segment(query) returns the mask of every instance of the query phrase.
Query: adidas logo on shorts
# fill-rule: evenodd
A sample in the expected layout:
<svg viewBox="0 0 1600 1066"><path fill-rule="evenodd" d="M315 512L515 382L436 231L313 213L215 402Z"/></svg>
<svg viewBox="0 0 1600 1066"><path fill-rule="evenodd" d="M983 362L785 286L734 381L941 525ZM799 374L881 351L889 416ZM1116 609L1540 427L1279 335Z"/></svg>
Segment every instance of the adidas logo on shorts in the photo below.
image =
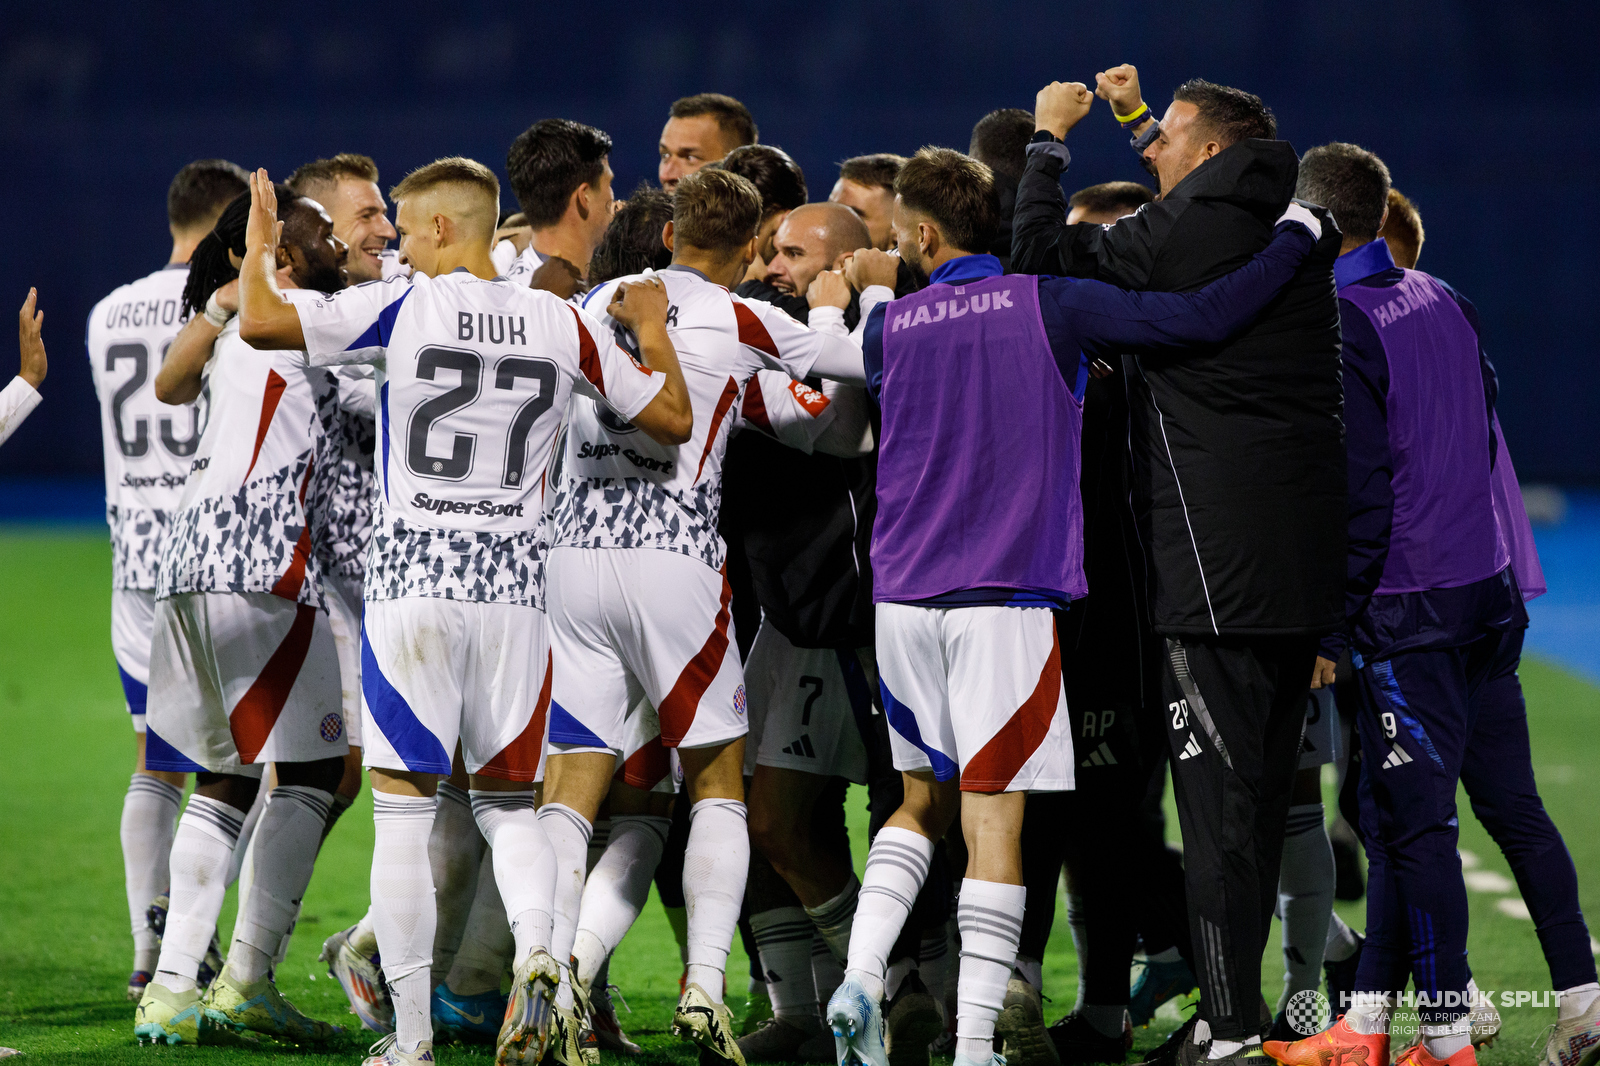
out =
<svg viewBox="0 0 1600 1066"><path fill-rule="evenodd" d="M1382 764L1382 769L1389 769L1414 761L1398 744L1395 744L1390 754Z"/></svg>
<svg viewBox="0 0 1600 1066"><path fill-rule="evenodd" d="M1194 734L1191 732L1184 748L1179 757L1180 760L1185 760L1197 756L1201 754L1201 748Z"/></svg>
<svg viewBox="0 0 1600 1066"><path fill-rule="evenodd" d="M816 753L808 735L804 734L792 744L781 749L781 753L810 758L816 758Z"/></svg>
<svg viewBox="0 0 1600 1066"><path fill-rule="evenodd" d="M1107 743L1103 742L1080 764L1085 767L1108 765L1114 765L1118 763Z"/></svg>

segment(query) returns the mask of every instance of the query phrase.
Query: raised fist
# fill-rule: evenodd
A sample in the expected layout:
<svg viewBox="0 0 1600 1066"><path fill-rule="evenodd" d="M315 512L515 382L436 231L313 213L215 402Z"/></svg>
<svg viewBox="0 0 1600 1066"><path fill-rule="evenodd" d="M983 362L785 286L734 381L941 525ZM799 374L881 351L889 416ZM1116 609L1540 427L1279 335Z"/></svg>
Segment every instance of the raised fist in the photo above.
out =
<svg viewBox="0 0 1600 1066"><path fill-rule="evenodd" d="M1132 64L1122 64L1097 74L1095 95L1105 100L1111 105L1114 115L1127 116L1138 110L1142 103L1142 98L1137 69Z"/></svg>
<svg viewBox="0 0 1600 1066"><path fill-rule="evenodd" d="M1048 130L1059 140L1088 113L1094 97L1083 83L1075 82L1066 83L1053 82L1038 92L1036 97L1035 114L1036 130Z"/></svg>

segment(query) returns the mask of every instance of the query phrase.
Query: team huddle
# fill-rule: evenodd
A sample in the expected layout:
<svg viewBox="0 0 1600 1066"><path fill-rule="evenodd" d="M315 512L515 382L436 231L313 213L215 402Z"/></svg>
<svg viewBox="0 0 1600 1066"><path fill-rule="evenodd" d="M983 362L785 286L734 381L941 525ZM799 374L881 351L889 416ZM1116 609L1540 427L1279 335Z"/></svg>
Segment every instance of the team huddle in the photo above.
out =
<svg viewBox="0 0 1600 1066"><path fill-rule="evenodd" d="M1203 81L1185 83L1159 121L1126 65L981 119L967 154L942 147L848 159L824 203L736 100L710 93L675 102L660 140L660 183L616 199L605 132L560 118L534 122L508 151L513 214L488 166L453 156L415 168L384 197L373 161L353 152L307 163L283 180L212 158L185 165L169 188L170 263L97 304L86 337L102 414L113 565L112 637L139 758L121 813L138 1040L164 1044L328 1042L339 1030L294 1008L274 984L322 843L368 780L375 821L368 914L321 951L375 1045L368 1066L427 1063L446 1042L493 1044L499 1063L596 1065L601 1051L637 1055L612 1006L607 965L656 885L679 942L683 972L672 1028L710 1066L802 1060L860 1066L1121 1064L1159 1005L1199 989L1199 1009L1149 1061L1390 1062L1389 1016L1408 981L1426 998L1409 1066L1468 1066L1499 1024L1470 981L1454 803L1458 780L1519 875L1561 998L1548 1066L1600 1061L1600 996L1571 861L1534 788L1516 663L1539 573L1471 303L1415 266L1422 225L1375 154L1337 143L1297 156L1258 97ZM1103 98L1160 187L1112 181L1063 197L1069 130ZM1352 930L1332 912L1337 867L1318 782L1330 762L1367 855L1368 929ZM1080 973L1077 1006L1047 1028L1041 965L1065 866ZM848 782L869 786L872 838L863 878L852 869L842 802ZM723 1002L734 936L751 956L751 1013L740 1025ZM1274 1009L1258 993L1272 916L1284 924L1285 988ZM1182 826L1182 861L1165 844L1159 811L1169 765ZM37 376L0 393L0 426L37 403ZM216 933L226 888L238 881L239 912L225 953ZM39 332L31 295L23 314L24 369ZM1332 1016L1300 1009L1325 980Z"/></svg>

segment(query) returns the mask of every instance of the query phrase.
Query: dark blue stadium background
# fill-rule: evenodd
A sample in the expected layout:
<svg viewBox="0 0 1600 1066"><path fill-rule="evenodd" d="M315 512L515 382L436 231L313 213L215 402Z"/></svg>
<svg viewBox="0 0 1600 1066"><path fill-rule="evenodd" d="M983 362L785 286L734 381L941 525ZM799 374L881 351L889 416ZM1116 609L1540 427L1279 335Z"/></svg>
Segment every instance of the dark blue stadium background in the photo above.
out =
<svg viewBox="0 0 1600 1066"><path fill-rule="evenodd" d="M301 161L343 150L372 154L389 185L411 167L444 154L470 154L502 171L508 142L533 119L565 115L611 132L620 193L655 173L655 143L670 100L700 90L731 92L753 108L765 142L787 148L805 167L814 200L827 196L838 159L870 151L910 152L926 142L965 148L972 122L995 106L1031 107L1036 89L1049 79L1082 80L1119 61L1138 64L1150 102L1164 105L1172 85L1197 74L1262 94L1297 149L1340 138L1377 150L1422 210L1429 234L1421 266L1453 283L1478 304L1501 376L1501 414L1523 479L1600 482L1600 387L1596 386L1600 213L1596 192L1600 28L1593 3L1381 2L998 3L592 4L203 4L122 2L8 4L0 47L0 189L9 239L0 263L0 308L17 307L31 283L39 286L52 362L44 406L0 453L0 475L93 475L102 468L98 422L82 340L89 307L113 287L161 266L168 250L163 194L175 169L194 157L221 156L283 176ZM1144 175L1100 102L1072 139L1071 186ZM0 332L0 369L8 379L16 360L7 325Z"/></svg>

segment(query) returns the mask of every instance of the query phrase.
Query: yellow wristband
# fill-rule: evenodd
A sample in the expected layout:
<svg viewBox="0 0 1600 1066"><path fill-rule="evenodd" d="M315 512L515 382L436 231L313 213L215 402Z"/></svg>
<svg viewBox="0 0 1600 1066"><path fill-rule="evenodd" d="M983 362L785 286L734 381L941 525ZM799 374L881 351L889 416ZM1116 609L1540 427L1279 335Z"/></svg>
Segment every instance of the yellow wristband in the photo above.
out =
<svg viewBox="0 0 1600 1066"><path fill-rule="evenodd" d="M1113 109L1113 118L1120 124L1126 125L1136 121L1146 114L1150 111L1148 104L1141 103L1140 107L1134 111L1131 115L1126 116L1118 115Z"/></svg>

